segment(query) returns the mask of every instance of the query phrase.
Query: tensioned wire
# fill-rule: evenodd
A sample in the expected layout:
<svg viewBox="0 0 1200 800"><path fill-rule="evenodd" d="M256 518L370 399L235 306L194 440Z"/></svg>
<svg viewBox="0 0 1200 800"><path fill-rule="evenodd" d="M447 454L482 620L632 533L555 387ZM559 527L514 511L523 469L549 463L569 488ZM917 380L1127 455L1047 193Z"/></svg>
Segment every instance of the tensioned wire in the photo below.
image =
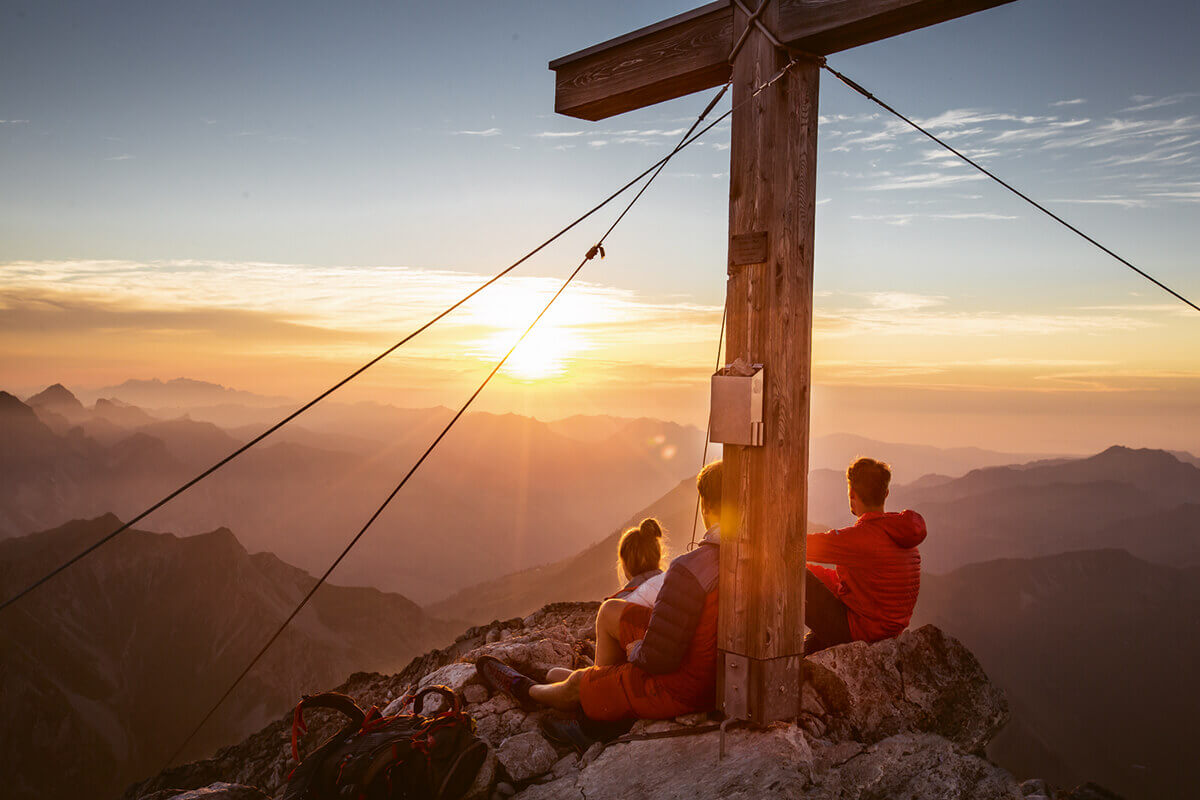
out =
<svg viewBox="0 0 1200 800"><path fill-rule="evenodd" d="M561 237L652 173L656 175L674 155L689 146L726 119L739 107L748 102L777 81L797 62L792 61L740 103L722 114L697 132L695 124L678 144L665 156L644 170L596 205L510 265L369 361L276 423L114 530L0 603L0 612L16 602L174 499L283 427L416 337ZM699 121L710 112L730 86L726 82L701 115ZM618 218L618 223L632 204ZM646 190L644 185L637 196Z"/></svg>
<svg viewBox="0 0 1200 800"><path fill-rule="evenodd" d="M828 65L823 57L819 57L820 66L850 88L864 97L882 108L1012 193L1079 236L1130 269L1195 310L1200 311L1200 306L1127 260L1054 212L1016 188L898 111L853 80Z"/></svg>
<svg viewBox="0 0 1200 800"><path fill-rule="evenodd" d="M598 254L603 254L603 243L624 218L675 155L729 115L736 109L732 108L696 135L692 134L725 93L730 84L725 83L674 148L650 170L654 172L618 216L511 347L451 419L357 533L349 542L273 634L170 756L160 773L168 769L197 734L270 648L387 507L504 365L508 359L588 262ZM797 62L791 62L742 103L748 102L786 73Z"/></svg>

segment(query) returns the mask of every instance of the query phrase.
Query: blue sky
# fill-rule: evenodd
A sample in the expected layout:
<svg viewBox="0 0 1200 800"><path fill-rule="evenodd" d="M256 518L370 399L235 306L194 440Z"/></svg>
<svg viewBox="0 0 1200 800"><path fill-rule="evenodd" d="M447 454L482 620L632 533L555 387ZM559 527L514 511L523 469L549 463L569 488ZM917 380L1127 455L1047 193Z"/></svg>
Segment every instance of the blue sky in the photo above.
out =
<svg viewBox="0 0 1200 800"><path fill-rule="evenodd" d="M359 293L381 267L483 274L493 272L663 154L710 95L703 93L595 124L554 116L551 59L692 7L680 2L234 3L25 3L8 1L0 9L0 285L9 318L0 365L23 387L43 380L35 339L60 349L54 319L32 313L36 272L65 291L86 271L90 302L145 287L147 299L201 286L224 310L237 307L245 265L270 263L343 280L295 294L291 321L354 329L383 325L339 302L336 320L325 306L341 295L404 309L403 286L383 298ZM822 81L817 258L817 373L836 383L887 381L975 389L1128 385L1200 397L1197 322L1127 270L878 115L878 110L826 76ZM1200 208L1200 57L1193 43L1200 13L1192 2L1022 1L831 57L831 63L1187 295L1200 296L1197 213ZM609 258L590 267L584 278L641 306L692 308L709 327L723 296L729 130L724 126L682 155L610 241ZM565 274L599 231L589 228L528 266L534 279ZM699 366L714 332L704 328L690 346L667 343L654 359ZM94 353L89 364L40 359L79 381L102 382ZM109 372L158 373L162 360L113 357ZM897 334L876 358L860 331Z"/></svg>

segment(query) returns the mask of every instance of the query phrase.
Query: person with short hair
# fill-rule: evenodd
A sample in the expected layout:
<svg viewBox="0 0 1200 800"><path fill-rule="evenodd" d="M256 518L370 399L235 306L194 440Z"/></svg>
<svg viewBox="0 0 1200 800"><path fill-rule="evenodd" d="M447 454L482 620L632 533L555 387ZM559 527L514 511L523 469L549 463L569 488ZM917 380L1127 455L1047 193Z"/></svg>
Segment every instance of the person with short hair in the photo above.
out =
<svg viewBox="0 0 1200 800"><path fill-rule="evenodd" d="M717 619L721 494L721 461L708 464L696 478L706 533L697 548L674 559L664 575L662 587L651 608L619 599L607 599L600 607L596 621L596 653L593 666L575 670L550 670L546 683L539 684L491 656L481 656L475 664L486 683L523 701L533 701L565 712L580 709L589 720L665 719L715 708L717 649Z"/></svg>
<svg viewBox="0 0 1200 800"><path fill-rule="evenodd" d="M850 641L875 641L896 636L908 626L919 594L921 561L918 546L927 536L925 521L916 511L885 512L891 474L889 464L860 456L847 469L848 501L857 522L851 527L808 535L806 548L805 621L811 632L805 637L805 654ZM811 562L835 565L832 569Z"/></svg>

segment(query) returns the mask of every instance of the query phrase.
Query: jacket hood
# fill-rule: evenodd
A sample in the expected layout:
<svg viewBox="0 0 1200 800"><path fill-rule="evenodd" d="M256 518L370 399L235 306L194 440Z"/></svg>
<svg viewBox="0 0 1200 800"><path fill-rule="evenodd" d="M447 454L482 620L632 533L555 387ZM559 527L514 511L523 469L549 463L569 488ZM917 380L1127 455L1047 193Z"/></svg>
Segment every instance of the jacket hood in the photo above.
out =
<svg viewBox="0 0 1200 800"><path fill-rule="evenodd" d="M914 548L923 542L927 535L926 525L922 515L909 509L899 512L889 512L881 514L871 513L863 515L859 521L874 520L899 547L906 548Z"/></svg>

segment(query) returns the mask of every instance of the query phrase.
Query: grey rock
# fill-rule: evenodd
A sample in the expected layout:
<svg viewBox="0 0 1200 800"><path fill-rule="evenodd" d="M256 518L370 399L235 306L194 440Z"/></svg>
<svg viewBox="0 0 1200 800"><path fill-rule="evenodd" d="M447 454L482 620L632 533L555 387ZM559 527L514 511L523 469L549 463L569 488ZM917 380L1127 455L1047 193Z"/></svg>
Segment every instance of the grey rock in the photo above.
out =
<svg viewBox="0 0 1200 800"><path fill-rule="evenodd" d="M813 787L803 796L817 800L856 797L912 797L924 800L1022 800L1021 788L1009 773L984 759L967 753L950 741L933 734L902 734L883 740L864 749L858 754L824 772L818 772Z"/></svg>
<svg viewBox="0 0 1200 800"><path fill-rule="evenodd" d="M391 701L382 709L381 714L384 716L390 716L411 711L411 698L405 693L403 693Z"/></svg>
<svg viewBox="0 0 1200 800"><path fill-rule="evenodd" d="M691 714L683 715L675 718L675 722L680 725L691 727L703 725L709 723L709 714L706 712L699 712Z"/></svg>
<svg viewBox="0 0 1200 800"><path fill-rule="evenodd" d="M550 770L558 759L557 751L537 732L526 732L507 738L500 746L497 753L499 761L511 779L519 783L544 774Z"/></svg>
<svg viewBox="0 0 1200 800"><path fill-rule="evenodd" d="M484 703L488 700L488 692L486 688L481 685L475 684L471 684L464 687L462 691L463 701L469 705L476 705Z"/></svg>
<svg viewBox="0 0 1200 800"><path fill-rule="evenodd" d="M1053 797L1053 790L1044 779L1034 778L1021 782L1020 787L1023 794L1028 797L1040 795L1048 797Z"/></svg>
<svg viewBox="0 0 1200 800"><path fill-rule="evenodd" d="M510 797L516 794L515 788L510 784L506 782L501 782L496 785L496 792L504 797Z"/></svg>
<svg viewBox="0 0 1200 800"><path fill-rule="evenodd" d="M547 671L554 667L572 668L575 662L576 650L569 641L540 638L540 634L531 635L523 635L494 644L484 646L469 654L471 660L486 654L494 657L517 670L537 680L543 680Z"/></svg>
<svg viewBox="0 0 1200 800"><path fill-rule="evenodd" d="M487 742L492 746L497 746L509 735L501 717L497 715L490 715L480 718L476 717L476 735L481 739Z"/></svg>
<svg viewBox="0 0 1200 800"><path fill-rule="evenodd" d="M166 790L147 796L147 800L267 800L268 796L257 788L240 784L217 782L206 787L180 792L173 790Z"/></svg>
<svg viewBox="0 0 1200 800"><path fill-rule="evenodd" d="M516 705L515 701L507 695L502 693L498 693L480 705L476 712L478 715L495 714L501 714L515 707Z"/></svg>
<svg viewBox="0 0 1200 800"><path fill-rule="evenodd" d="M588 766L597 759L607 746L601 742L594 742L581 757L581 766Z"/></svg>
<svg viewBox="0 0 1200 800"><path fill-rule="evenodd" d="M726 758L718 760L720 732L712 731L691 736L613 744L579 773L574 794L593 800L642 797L651 797L657 800L701 800L723 798L799 797L807 784L813 755L802 734L794 727L782 726L760 732L735 729L726 734Z"/></svg>
<svg viewBox="0 0 1200 800"><path fill-rule="evenodd" d="M418 682L418 688L437 685L444 685L456 692L460 691L469 683L479 683L479 677L473 663L453 663L429 673Z"/></svg>
<svg viewBox="0 0 1200 800"><path fill-rule="evenodd" d="M837 738L872 743L902 732L936 732L969 752L980 752L1008 719L1008 705L1002 693L989 680L973 654L956 640L930 624L892 640L873 643L855 642L823 650L806 660L805 682L813 687L818 697L808 700L811 706L818 700L826 710L823 720Z"/></svg>
<svg viewBox="0 0 1200 800"><path fill-rule="evenodd" d="M559 759L553 766L550 773L556 778L560 778L566 775L578 773L580 765L580 757L576 752L571 752Z"/></svg>
<svg viewBox="0 0 1200 800"><path fill-rule="evenodd" d="M675 725L671 720L638 720L633 723L629 733L632 735L640 735L648 733L658 733L667 731L680 726Z"/></svg>

